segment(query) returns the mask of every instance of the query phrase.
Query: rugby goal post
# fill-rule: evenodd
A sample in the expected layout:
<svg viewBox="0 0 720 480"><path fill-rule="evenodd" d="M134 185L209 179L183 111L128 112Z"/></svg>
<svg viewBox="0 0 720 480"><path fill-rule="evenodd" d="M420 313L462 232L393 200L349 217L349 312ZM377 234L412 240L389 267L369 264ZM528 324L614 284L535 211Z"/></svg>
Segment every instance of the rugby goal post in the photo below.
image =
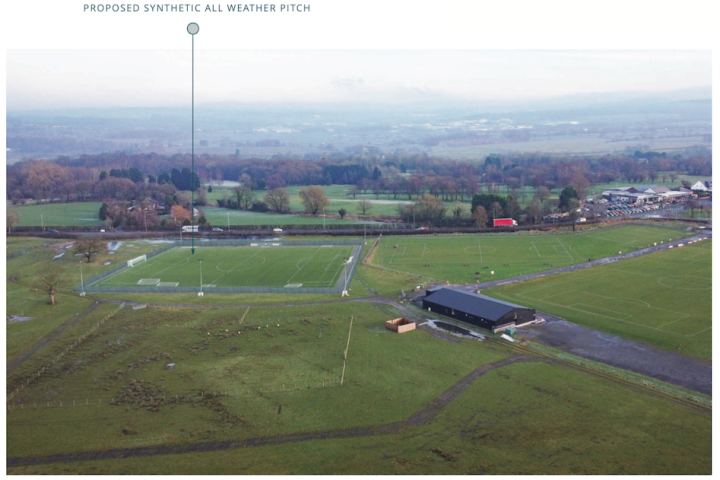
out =
<svg viewBox="0 0 720 480"><path fill-rule="evenodd" d="M146 255L142 255L140 256L135 258L127 261L127 266L130 267L134 267L135 264L145 261L147 261L147 259Z"/></svg>

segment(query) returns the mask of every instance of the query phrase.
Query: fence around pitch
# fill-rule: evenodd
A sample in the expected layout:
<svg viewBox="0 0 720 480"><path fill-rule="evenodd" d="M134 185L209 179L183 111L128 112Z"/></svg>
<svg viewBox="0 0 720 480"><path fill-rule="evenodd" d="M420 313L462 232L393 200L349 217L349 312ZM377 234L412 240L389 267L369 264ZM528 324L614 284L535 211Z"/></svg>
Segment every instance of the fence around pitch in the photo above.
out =
<svg viewBox="0 0 720 480"><path fill-rule="evenodd" d="M243 240L214 240L210 242L196 242L194 247L256 246L267 246L267 247L328 245L339 246L354 246L353 253L355 260L347 273L347 285L351 282L358 262L360 259L365 242L361 240L339 240L325 241L321 240L275 241ZM201 291L200 287L186 287L130 286L125 287L111 286L93 286L106 278L128 267L126 261L124 263L91 278L75 288L76 292L84 291L90 293L197 293ZM280 294L294 293L321 294L332 294L341 293L345 288L344 276L341 276L333 287L202 287L202 293L257 293ZM193 241L183 240L146 254L148 260L155 256L172 248L181 247L192 247Z"/></svg>

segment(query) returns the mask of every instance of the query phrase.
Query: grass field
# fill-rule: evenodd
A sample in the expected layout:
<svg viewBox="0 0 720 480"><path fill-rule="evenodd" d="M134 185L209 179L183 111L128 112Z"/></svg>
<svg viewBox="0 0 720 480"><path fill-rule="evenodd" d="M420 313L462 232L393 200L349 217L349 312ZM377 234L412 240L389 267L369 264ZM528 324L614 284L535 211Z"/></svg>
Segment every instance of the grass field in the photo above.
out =
<svg viewBox="0 0 720 480"><path fill-rule="evenodd" d="M6 415L7 457L13 457L114 448L165 445L283 435L320 430L379 426L405 419L428 404L477 367L508 358L508 350L489 343L457 338L441 339L419 330L401 336L385 330L383 322L402 313L389 306L367 302L337 304L338 295L185 295L116 294L103 296L113 300L212 304L213 308L124 308L15 397L16 407ZM711 419L677 405L561 365L524 362L503 367L482 377L426 424L393 433L354 438L320 440L226 451L53 464L7 469L7 473L164 473L327 474L606 473L706 474L711 472ZM30 241L14 237L8 240L9 252L23 254L7 260L8 293L6 301L8 314L31 313L31 321L7 323L8 359L30 347L35 341L80 315L80 322L57 337L7 376L7 391L22 383L118 304L101 304L90 312L96 298L60 295L57 307L48 306L46 295L24 285L51 263L63 268L73 286L79 283L79 260L69 254L53 259L67 244L51 240ZM397 295L400 288L418 283L419 277L359 265L353 293ZM123 242L117 250L83 266L86 277L157 248L156 244L135 240ZM343 386L338 386L346 348L348 353ZM315 305L277 306L294 302L327 302ZM219 303L245 304L250 308L223 307Z"/></svg>
<svg viewBox="0 0 720 480"><path fill-rule="evenodd" d="M203 207L206 219L213 225L224 229L227 228L228 222L231 227L234 225L248 225L277 226L281 227L285 225L323 225L324 221L326 225L345 224L360 224L364 223L373 224L378 223L359 220L342 219L328 217L324 219L320 216L292 215L284 215L272 213L267 213L253 212L212 207ZM329 210L326 213L337 213Z"/></svg>
<svg viewBox="0 0 720 480"><path fill-rule="evenodd" d="M202 270L203 286L232 287L258 286L273 287L283 287L291 285L295 287L332 287L341 282L345 263L352 255L353 246L324 245L320 246L293 246L271 247L252 246L230 247L200 247L193 256L189 247L175 247L131 268L127 268L99 282L98 287L137 286L199 286L201 279L201 266L198 260L203 259Z"/></svg>
<svg viewBox="0 0 720 480"><path fill-rule="evenodd" d="M124 310L23 392L24 409L7 411L7 457L103 449L226 440L333 429L383 425L407 418L478 366L507 358L506 350L490 344L457 338L452 342L417 331L402 336L388 332L381 323L394 313L384 312L370 304L306 306L302 307L201 310ZM8 469L8 473L232 473L240 474L477 473L605 473L708 474L711 470L711 419L677 405L557 364L526 363L506 366L484 375L427 423L392 434L302 442L227 451L52 464ZM343 386L338 385L352 315L354 319Z"/></svg>
<svg viewBox="0 0 720 480"><path fill-rule="evenodd" d="M106 223L98 218L98 213L102 202L78 202L76 203L57 203L51 204L31 205L8 207L16 211L20 215L20 220L17 226L41 226L43 223L46 227L59 226L102 226Z"/></svg>
<svg viewBox="0 0 720 480"><path fill-rule="evenodd" d="M501 235L495 234L439 236L384 237L373 258L372 263L390 270L418 275L436 281L446 281L463 284L504 278L586 262L591 258L597 259L644 248L660 242L687 236L688 232L672 228L638 225L631 225L612 228L602 228L576 234Z"/></svg>
<svg viewBox="0 0 720 480"><path fill-rule="evenodd" d="M605 266L505 286L484 292L489 295L535 308L597 330L637 340L703 358L712 358L712 241L703 241Z"/></svg>

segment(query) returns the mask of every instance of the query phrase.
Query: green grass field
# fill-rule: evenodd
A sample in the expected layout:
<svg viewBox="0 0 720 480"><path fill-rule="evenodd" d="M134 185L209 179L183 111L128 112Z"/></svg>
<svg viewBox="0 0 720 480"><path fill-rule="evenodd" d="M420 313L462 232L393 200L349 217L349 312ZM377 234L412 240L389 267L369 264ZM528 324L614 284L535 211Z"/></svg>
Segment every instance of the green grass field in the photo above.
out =
<svg viewBox="0 0 720 480"><path fill-rule="evenodd" d="M591 258L598 259L647 247L660 242L687 236L688 232L672 228L638 225L596 229L576 234L547 234L529 235L517 234L501 235L495 234L436 236L384 237L373 258L372 263L386 269L423 276L431 280L462 284L499 279L586 262Z"/></svg>
<svg viewBox="0 0 720 480"><path fill-rule="evenodd" d="M375 427L403 420L425 407L473 369L513 355L505 346L459 338L438 338L420 329L400 336L384 329L383 321L403 314L389 305L339 301L338 295L263 294L193 295L116 294L58 295L58 306L47 306L47 296L27 285L49 265L56 265L68 274L67 290L79 284L80 262L63 241L8 238L8 254L26 253L7 259L7 314L32 316L27 322L7 322L7 358L11 360L54 329L81 315L79 323L55 338L7 376L7 391L12 391L118 305L93 303L101 299L162 303L196 303L214 308L151 308L134 310L128 305L22 391L6 417L7 457L251 438L332 429ZM712 421L709 417L641 391L558 364L533 362L509 365L485 374L423 426L410 426L397 433L311 441L211 452L60 463L5 469L9 474L220 474L709 474L712 470ZM711 241L707 241L590 270L543 279L557 283L528 282L526 296L503 297L527 305L536 297L538 309L569 307L557 314L597 329L705 357L710 345L710 282ZM466 268L456 252L475 247L488 264L521 271L525 261L547 254L546 262L583 261L588 251L611 254L641 247L643 243L688 234L673 228L628 226L590 230L582 234L433 236L384 238L373 260L380 265L358 265L351 298L380 294L397 298L400 288L409 288L428 278L422 264L387 263L397 242L416 242L413 248L435 272L462 273ZM287 282L292 275L326 279L347 247L201 247L193 256L203 258L203 281L240 281ZM115 251L83 265L85 279L162 245L142 240L127 240ZM174 248L130 269L137 275L160 272L156 259L172 271L173 261L190 263L188 249ZM268 259L260 266L241 271L265 255L279 255L272 270ZM343 386L338 385L353 319ZM186 280L199 286L199 270ZM232 262L227 267L227 252L234 250ZM176 265L176 276L189 273ZM674 322L673 313L689 315ZM489 292L511 292L510 287Z"/></svg>
<svg viewBox="0 0 720 480"><path fill-rule="evenodd" d="M384 329L383 321L393 315L370 304L302 306L304 307L199 310L179 309L123 310L101 329L22 392L23 406L7 412L7 457L118 448L213 441L381 425L404 420L477 367L506 358L509 353L499 346L465 339L443 340L420 330L398 336ZM350 474L575 473L698 474L711 472L711 419L672 403L560 365L522 362L487 373L424 425L406 428L398 433L211 452L52 464L8 469L8 473L123 473ZM352 316L353 324L343 387L338 385Z"/></svg>
<svg viewBox="0 0 720 480"><path fill-rule="evenodd" d="M535 308L597 330L629 338L703 358L712 358L712 241L702 241L689 245L587 270L567 273L506 286L486 291L488 295Z"/></svg>
<svg viewBox="0 0 720 480"><path fill-rule="evenodd" d="M272 247L253 246L231 247L199 247L193 256L189 247L173 248L131 268L127 268L99 282L98 287L137 286L200 286L201 266L198 260L203 259L202 270L203 286L232 287L260 286L269 287L284 287L289 285L308 287L332 287L341 282L345 263L352 254L353 246L280 246Z"/></svg>
<svg viewBox="0 0 720 480"><path fill-rule="evenodd" d="M229 223L230 226L239 225L277 226L281 227L285 225L321 225L325 222L326 225L346 224L361 224L365 223L372 224L378 223L359 220L342 219L327 217L324 220L322 216L292 215L285 215L273 213L265 213L228 209L213 207L202 207L206 218L212 225L225 229ZM338 212L332 212L328 209L328 214Z"/></svg>
<svg viewBox="0 0 720 480"><path fill-rule="evenodd" d="M76 203L60 203L7 207L16 211L20 215L20 220L17 226L40 226L44 224L46 228L56 226L100 226L105 225L105 221L99 220L98 215L102 202L78 202Z"/></svg>

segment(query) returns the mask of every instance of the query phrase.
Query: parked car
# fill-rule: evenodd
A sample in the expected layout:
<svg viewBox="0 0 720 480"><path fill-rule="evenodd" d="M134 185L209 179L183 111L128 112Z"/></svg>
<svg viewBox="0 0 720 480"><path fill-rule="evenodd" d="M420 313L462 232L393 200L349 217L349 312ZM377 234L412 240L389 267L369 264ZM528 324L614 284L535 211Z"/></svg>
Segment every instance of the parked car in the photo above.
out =
<svg viewBox="0 0 720 480"><path fill-rule="evenodd" d="M273 231L274 232L278 233L284 231L280 228L274 228Z"/></svg>
<svg viewBox="0 0 720 480"><path fill-rule="evenodd" d="M218 227L213 227L212 230L214 232L223 232L223 229Z"/></svg>
<svg viewBox="0 0 720 480"><path fill-rule="evenodd" d="M416 229L418 230L428 230L428 227L422 226L418 228Z"/></svg>
<svg viewBox="0 0 720 480"><path fill-rule="evenodd" d="M54 229L48 229L47 231L50 233L59 233L58 230Z"/></svg>

